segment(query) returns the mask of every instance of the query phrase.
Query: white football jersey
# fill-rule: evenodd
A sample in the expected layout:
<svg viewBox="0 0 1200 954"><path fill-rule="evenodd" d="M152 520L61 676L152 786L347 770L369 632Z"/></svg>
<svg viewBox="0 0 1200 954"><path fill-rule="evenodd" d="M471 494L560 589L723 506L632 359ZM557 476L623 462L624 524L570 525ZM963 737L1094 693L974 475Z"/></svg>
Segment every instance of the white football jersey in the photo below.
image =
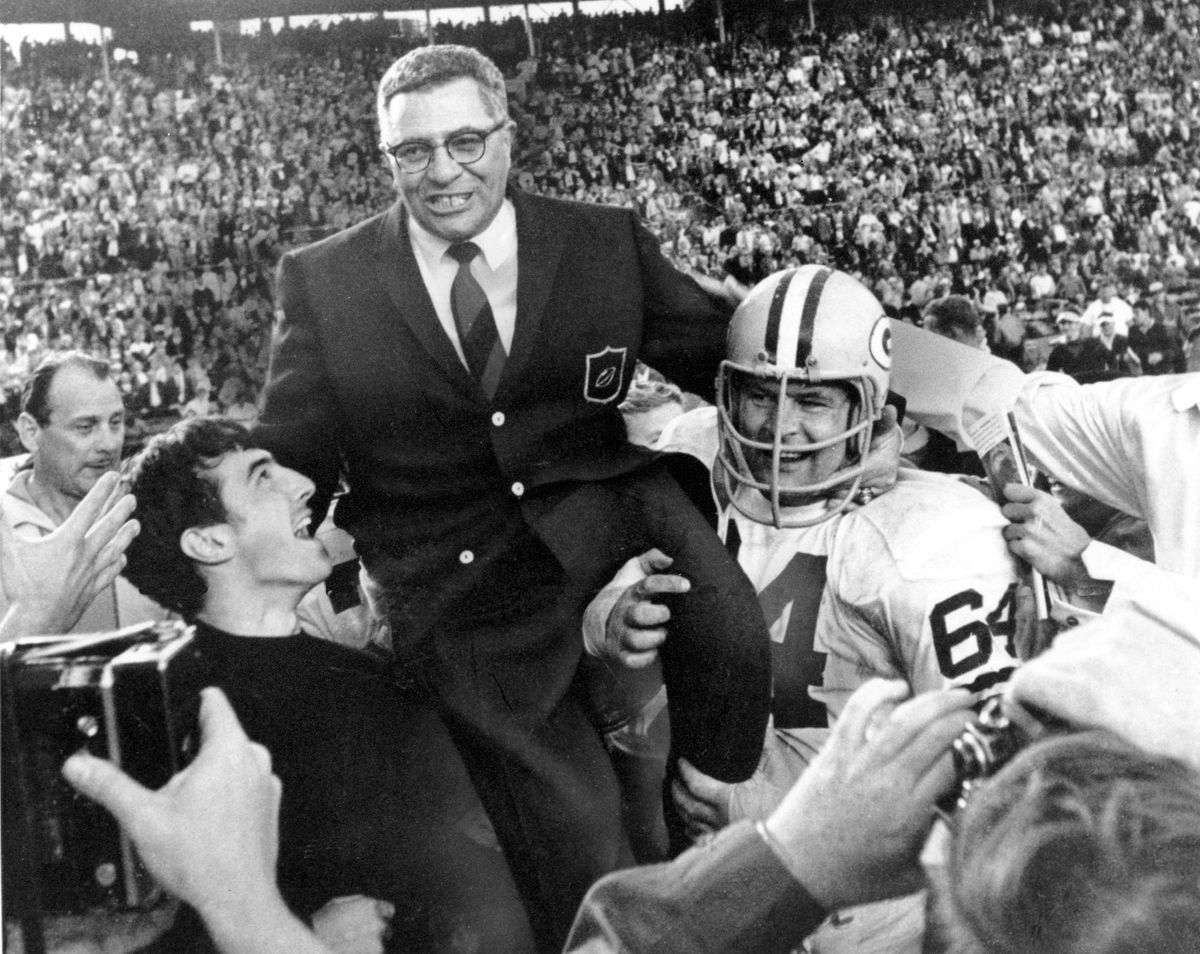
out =
<svg viewBox="0 0 1200 954"><path fill-rule="evenodd" d="M895 488L864 506L810 527L775 529L733 512L723 530L728 541L736 525L738 561L755 586L771 633L775 682L774 716L777 728L823 724L825 711L836 717L849 694L873 676L906 680L914 693L956 685L982 693L1008 678L1016 664L1011 611L1018 570L1000 532L1007 522L997 506L968 485L946 476L902 468Z"/></svg>
<svg viewBox="0 0 1200 954"><path fill-rule="evenodd" d="M720 515L719 530L757 590L772 640L774 690L773 715L777 728L824 725L839 712L853 690L874 676L906 680L914 693L957 685L981 693L1006 680L1017 663L1013 637L1013 598L1018 578L1016 560L1009 552L1001 532L1007 521L996 504L954 477L903 468L893 489L866 505L809 527L777 528L756 522L727 506ZM712 465L716 449L716 414L710 407L684 414L667 434L666 449L688 452Z"/></svg>
<svg viewBox="0 0 1200 954"><path fill-rule="evenodd" d="M778 529L751 519L729 505L719 511L719 532L757 590L772 642L774 731L768 733L762 762L752 778L730 789L730 820L767 817L822 746L827 729L856 687L874 677L905 679L914 694L954 685L984 693L1006 680L1017 664L1013 636L1013 599L1018 579L1017 565L1001 534L1007 522L996 505L967 484L944 475L902 468L893 489L860 508L809 526ZM803 950L815 954L862 954L873 950L907 954L922 950L925 899L918 895L841 911L807 939ZM664 430L663 448L692 454L711 466L716 456L716 414L705 407L681 416Z"/></svg>

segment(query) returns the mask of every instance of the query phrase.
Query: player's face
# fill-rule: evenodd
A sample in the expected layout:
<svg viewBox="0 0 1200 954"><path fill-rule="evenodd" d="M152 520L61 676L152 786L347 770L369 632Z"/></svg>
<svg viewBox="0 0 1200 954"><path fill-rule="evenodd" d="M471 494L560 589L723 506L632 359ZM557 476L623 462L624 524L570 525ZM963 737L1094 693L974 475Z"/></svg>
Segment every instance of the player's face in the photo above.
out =
<svg viewBox="0 0 1200 954"><path fill-rule="evenodd" d="M510 168L511 137L507 124L492 132L486 138L483 156L474 162L462 165L451 158L444 144L450 137L467 132L486 134L505 117L491 113L478 83L470 78L460 78L430 89L398 94L388 102L383 139L388 147L407 142L421 142L435 146L428 166L424 170L406 174L391 157L387 159L395 182L409 214L431 233L447 241L456 242L475 237L489 225L501 207Z"/></svg>
<svg viewBox="0 0 1200 954"><path fill-rule="evenodd" d="M264 586L296 587L303 592L325 579L332 570L332 562L322 543L310 535L311 513L307 503L315 488L308 478L277 463L268 451L247 448L226 454L212 470L226 514L226 523L235 532L236 558L249 578Z"/></svg>
<svg viewBox="0 0 1200 954"><path fill-rule="evenodd" d="M117 384L110 379L99 380L87 369L67 365L55 374L48 392L49 415L45 426L37 425L30 415L22 415L22 439L32 453L34 472L40 483L72 499L81 499L104 473L115 468L119 462L124 438L125 410Z"/></svg>
<svg viewBox="0 0 1200 954"><path fill-rule="evenodd" d="M736 423L740 432L755 441L768 444L773 441L777 419L783 451L779 467L780 486L815 484L827 479L847 462L846 441L839 441L819 450L803 451L787 449L832 439L848 429L852 406L851 395L840 385L789 383L782 397L778 382L750 376L738 392ZM772 476L772 455L770 451L747 448L747 462L756 481L770 484ZM800 498L785 501L791 505L803 502Z"/></svg>

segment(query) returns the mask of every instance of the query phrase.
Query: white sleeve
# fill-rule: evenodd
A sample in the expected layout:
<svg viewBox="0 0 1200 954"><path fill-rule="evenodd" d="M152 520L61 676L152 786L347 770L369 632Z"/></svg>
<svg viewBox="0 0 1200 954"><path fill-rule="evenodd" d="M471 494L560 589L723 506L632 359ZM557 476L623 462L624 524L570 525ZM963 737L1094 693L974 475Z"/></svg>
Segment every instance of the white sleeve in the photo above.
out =
<svg viewBox="0 0 1200 954"><path fill-rule="evenodd" d="M1134 516L1144 517L1148 514L1143 497L1146 483L1143 464L1137 453L1140 445L1137 421L1128 414L1128 382L1120 381L1083 387L1065 375L1052 373L1033 373L1026 380L1014 408L1019 433L1029 456L1046 472L1071 487Z"/></svg>
<svg viewBox="0 0 1200 954"><path fill-rule="evenodd" d="M1150 751L1181 759L1200 769L1200 737L1194 729L1200 722L1200 646L1195 625L1200 606L1193 579L1160 571L1156 588L1116 586L1110 601L1110 611L1096 621L1061 633L1049 650L1021 667L1013 678L1009 693L1019 703L1047 712L1077 727L1105 728Z"/></svg>
<svg viewBox="0 0 1200 954"><path fill-rule="evenodd" d="M1146 573L1153 573L1159 569L1152 563L1139 558L1130 553L1096 540L1092 540L1081 553L1081 558L1088 575L1095 580L1117 581L1125 579L1136 580Z"/></svg>
<svg viewBox="0 0 1200 954"><path fill-rule="evenodd" d="M1147 520L1155 542L1155 563L1176 572L1200 576L1200 537L1193 529L1200 525L1200 374L1129 377L1083 386L1059 374L1035 373L1016 381L1004 377L1002 389L976 388L988 398L983 410L994 409L999 401L1012 408L1028 455L1046 472L1067 485L1125 513ZM982 410L972 406L973 393L964 412L965 421Z"/></svg>

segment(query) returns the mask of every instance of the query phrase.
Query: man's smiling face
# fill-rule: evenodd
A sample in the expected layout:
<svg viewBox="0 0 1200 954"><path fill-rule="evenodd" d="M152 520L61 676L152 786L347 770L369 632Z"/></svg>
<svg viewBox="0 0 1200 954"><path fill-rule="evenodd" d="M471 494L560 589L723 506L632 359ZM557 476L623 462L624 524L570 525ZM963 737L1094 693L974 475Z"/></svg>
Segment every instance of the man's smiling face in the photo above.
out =
<svg viewBox="0 0 1200 954"><path fill-rule="evenodd" d="M383 138L389 147L409 142L422 142L435 147L428 166L420 172L404 173L392 158L387 159L400 194L409 214L431 233L452 243L476 237L492 222L502 205L511 163L511 137L508 127L498 128L486 138L484 154L474 162L462 165L450 157L444 145L447 139L464 132L487 133L505 118L491 113L477 81L466 77L427 89L396 94L388 103Z"/></svg>
<svg viewBox="0 0 1200 954"><path fill-rule="evenodd" d="M327 577L332 569L332 563L322 543L311 535L311 512L307 503L315 488L310 480L297 472L281 465L266 450L240 449L225 455L209 470L209 477L216 483L228 526L232 529L236 543L236 557L246 576L264 587L296 587L302 593Z"/></svg>
<svg viewBox="0 0 1200 954"><path fill-rule="evenodd" d="M760 444L772 445L778 428L781 453L778 469L780 490L818 484L828 479L847 462L848 450L846 441L837 441L823 447L813 448L848 431L853 402L848 390L839 384L812 384L792 381L782 388L779 381L746 375L739 387L734 421L742 434ZM775 485L772 450L746 448L746 460L754 479L769 486ZM820 498L794 493L783 496L784 505L801 505Z"/></svg>

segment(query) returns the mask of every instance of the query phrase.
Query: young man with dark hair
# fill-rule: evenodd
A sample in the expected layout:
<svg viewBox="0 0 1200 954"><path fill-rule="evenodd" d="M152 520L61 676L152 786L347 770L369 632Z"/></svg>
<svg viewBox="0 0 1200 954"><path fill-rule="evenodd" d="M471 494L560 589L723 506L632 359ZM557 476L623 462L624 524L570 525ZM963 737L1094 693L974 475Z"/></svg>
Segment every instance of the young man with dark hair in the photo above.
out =
<svg viewBox="0 0 1200 954"><path fill-rule="evenodd" d="M463 768L440 720L414 693L400 690L379 658L307 635L301 628L295 611L303 595L332 571L322 542L310 536L312 482L252 445L248 432L235 422L218 418L183 421L159 437L127 465L143 531L128 552L126 574L140 589L195 623L198 646L214 667L213 683L225 691L250 737L271 752L274 769L284 783L279 874L283 897L299 915L310 916L335 897L364 896L394 905L393 936L397 950L457 950L457 937L474 937L483 951L532 951L530 928L501 854L465 832L475 814Z"/></svg>

